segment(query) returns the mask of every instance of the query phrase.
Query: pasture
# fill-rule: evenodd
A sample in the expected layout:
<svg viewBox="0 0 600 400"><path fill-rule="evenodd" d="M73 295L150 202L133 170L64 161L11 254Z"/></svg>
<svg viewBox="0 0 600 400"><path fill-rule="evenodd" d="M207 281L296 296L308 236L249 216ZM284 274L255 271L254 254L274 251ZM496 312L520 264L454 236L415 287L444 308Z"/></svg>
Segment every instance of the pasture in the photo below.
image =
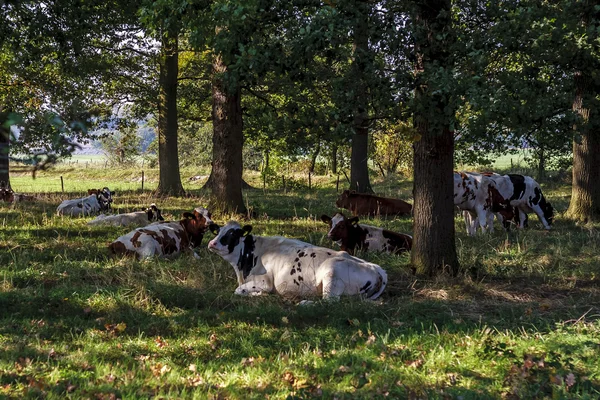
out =
<svg viewBox="0 0 600 400"><path fill-rule="evenodd" d="M596 225L577 226L561 217L568 205L570 188L566 182L553 182L542 185L546 195L558 211L553 231L543 231L537 218L530 214L530 229L505 233L497 226L494 234L467 237L462 219L456 216L457 246L463 271L457 278L413 276L407 255L363 254L364 258L386 269L390 284L379 300L371 303L348 299L302 307L273 296L243 298L232 295L237 283L231 266L205 248L213 234L206 234L197 260L188 255L172 260L140 261L108 258L106 244L131 229L87 226L88 217L76 219L54 216L61 199L79 197L86 188L107 186L116 191L114 209L124 213L156 202L167 219L174 219L197 206L213 206L200 183L187 181L189 176L209 173L184 170L181 177L192 198L152 198L151 190L157 186L156 171L146 171L146 191L140 192L139 169L117 171L62 165L51 171L41 172L36 180L25 174L11 178L15 191L42 193L39 202L0 206L0 398L188 398L243 399L258 398L290 399L311 398L464 398L573 398L592 399L600 397L600 288L598 284L600 234ZM334 249L319 215L334 213L336 176L314 177L312 189L276 190L251 189L243 193L256 215L250 221L256 234L290 236ZM395 177L373 180L377 193L411 201L412 182ZM370 224L410 234L411 217L370 220ZM244 179L256 188L262 187L258 173L245 173ZM223 225L231 216L215 214L213 219ZM60 193L60 174L65 178L65 193Z"/></svg>

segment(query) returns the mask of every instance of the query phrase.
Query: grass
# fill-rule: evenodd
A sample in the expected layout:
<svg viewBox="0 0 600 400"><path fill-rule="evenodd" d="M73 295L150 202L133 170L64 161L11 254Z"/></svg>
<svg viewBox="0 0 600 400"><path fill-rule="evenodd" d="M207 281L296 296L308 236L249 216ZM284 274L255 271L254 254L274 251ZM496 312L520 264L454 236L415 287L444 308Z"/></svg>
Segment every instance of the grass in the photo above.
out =
<svg viewBox="0 0 600 400"><path fill-rule="evenodd" d="M131 182L138 170L110 170L110 179L102 168L63 166L40 174L35 180L24 174L11 178L16 191L43 193L37 202L0 207L0 398L198 398L233 399L368 398L567 398L596 399L600 393L600 320L600 293L597 278L600 263L598 226L576 226L561 216L569 202L569 186L556 181L543 188L559 212L553 230L545 233L532 215L530 230L467 238L462 220L456 217L457 245L463 270L459 278L413 276L407 258L381 254L363 254L364 258L384 266L391 282L379 302L344 299L338 303L301 307L274 296L243 298L232 295L237 283L231 266L202 247L199 261L186 255L174 260L139 261L108 258L106 244L129 230L125 228L86 226L88 219L59 218L53 214L60 199L78 196L89 187L106 185L117 192L115 208L122 213L155 201L171 219L196 206L211 204L211 199L190 176L207 175L208 171L183 170L184 184L193 196L185 199L153 198L149 190L156 187L157 171L146 170L147 190L143 192ZM253 189L243 194L258 216L250 222L258 234L282 234L333 248L319 215L334 212L335 177L313 177L313 189L302 188L290 191ZM411 183L396 177L374 181L377 192L411 200ZM411 219L374 219L371 223L404 232L411 231ZM260 188L259 175L247 172L244 179ZM65 180L65 194L55 184L60 174ZM226 222L230 216L215 215L217 222Z"/></svg>

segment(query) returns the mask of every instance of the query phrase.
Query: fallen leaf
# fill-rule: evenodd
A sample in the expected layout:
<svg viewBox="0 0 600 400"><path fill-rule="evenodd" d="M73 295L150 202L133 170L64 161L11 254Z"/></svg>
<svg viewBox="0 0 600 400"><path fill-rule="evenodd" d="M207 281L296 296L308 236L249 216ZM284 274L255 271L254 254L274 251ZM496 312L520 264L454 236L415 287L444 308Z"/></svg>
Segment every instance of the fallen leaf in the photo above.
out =
<svg viewBox="0 0 600 400"><path fill-rule="evenodd" d="M196 372L197 368L196 369L196 364L190 364L188 368L188 370L193 371L191 372Z"/></svg>
<svg viewBox="0 0 600 400"><path fill-rule="evenodd" d="M289 371L286 371L283 375L282 379L292 385L295 381L296 379L293 373Z"/></svg>
<svg viewBox="0 0 600 400"><path fill-rule="evenodd" d="M372 333L368 338L366 342L366 345L371 345L376 342L376 338Z"/></svg>
<svg viewBox="0 0 600 400"><path fill-rule="evenodd" d="M281 318L281 319L284 324L288 324L289 322L288 318L284 316L284 317Z"/></svg>
<svg viewBox="0 0 600 400"><path fill-rule="evenodd" d="M423 365L424 361L421 359L411 361L409 360L405 362L405 365L409 367L418 368Z"/></svg>

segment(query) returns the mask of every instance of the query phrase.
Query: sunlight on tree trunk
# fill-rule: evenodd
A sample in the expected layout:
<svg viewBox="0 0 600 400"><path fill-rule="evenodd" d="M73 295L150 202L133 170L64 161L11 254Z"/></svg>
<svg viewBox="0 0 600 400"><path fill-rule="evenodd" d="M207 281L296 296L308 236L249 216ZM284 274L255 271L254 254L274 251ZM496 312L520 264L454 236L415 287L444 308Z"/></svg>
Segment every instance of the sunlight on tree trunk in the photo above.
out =
<svg viewBox="0 0 600 400"><path fill-rule="evenodd" d="M159 167L159 183L157 191L157 195L181 196L185 194L182 184L180 174L178 152L177 90L178 66L178 44L176 32L170 31L163 34L160 63L158 121Z"/></svg>
<svg viewBox="0 0 600 400"><path fill-rule="evenodd" d="M600 175L600 132L590 126L590 109L584 106L584 98L590 93L586 93L590 85L590 78L578 71L575 76L577 93L573 105L573 110L581 116L582 122L575 127L575 138L573 142L572 197L566 214L568 218L585 223L595 221L600 221L600 185L595 181Z"/></svg>

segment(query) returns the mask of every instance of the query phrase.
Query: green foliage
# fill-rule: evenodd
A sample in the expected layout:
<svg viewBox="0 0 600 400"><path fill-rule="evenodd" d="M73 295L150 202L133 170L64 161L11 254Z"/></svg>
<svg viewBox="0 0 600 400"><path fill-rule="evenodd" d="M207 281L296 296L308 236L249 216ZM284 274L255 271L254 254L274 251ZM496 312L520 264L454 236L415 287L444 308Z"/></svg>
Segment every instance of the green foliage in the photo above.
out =
<svg viewBox="0 0 600 400"><path fill-rule="evenodd" d="M383 176L392 173L400 172L405 176L412 176L413 154L412 146L415 135L414 129L410 123L397 123L395 124L380 124L378 129L374 130L372 136L372 144L371 157Z"/></svg>
<svg viewBox="0 0 600 400"><path fill-rule="evenodd" d="M141 139L138 134L136 125L131 125L121 124L117 130L111 131L100 131L99 134L101 135L100 144L103 152L112 166L125 166L134 164L140 154L140 145Z"/></svg>

